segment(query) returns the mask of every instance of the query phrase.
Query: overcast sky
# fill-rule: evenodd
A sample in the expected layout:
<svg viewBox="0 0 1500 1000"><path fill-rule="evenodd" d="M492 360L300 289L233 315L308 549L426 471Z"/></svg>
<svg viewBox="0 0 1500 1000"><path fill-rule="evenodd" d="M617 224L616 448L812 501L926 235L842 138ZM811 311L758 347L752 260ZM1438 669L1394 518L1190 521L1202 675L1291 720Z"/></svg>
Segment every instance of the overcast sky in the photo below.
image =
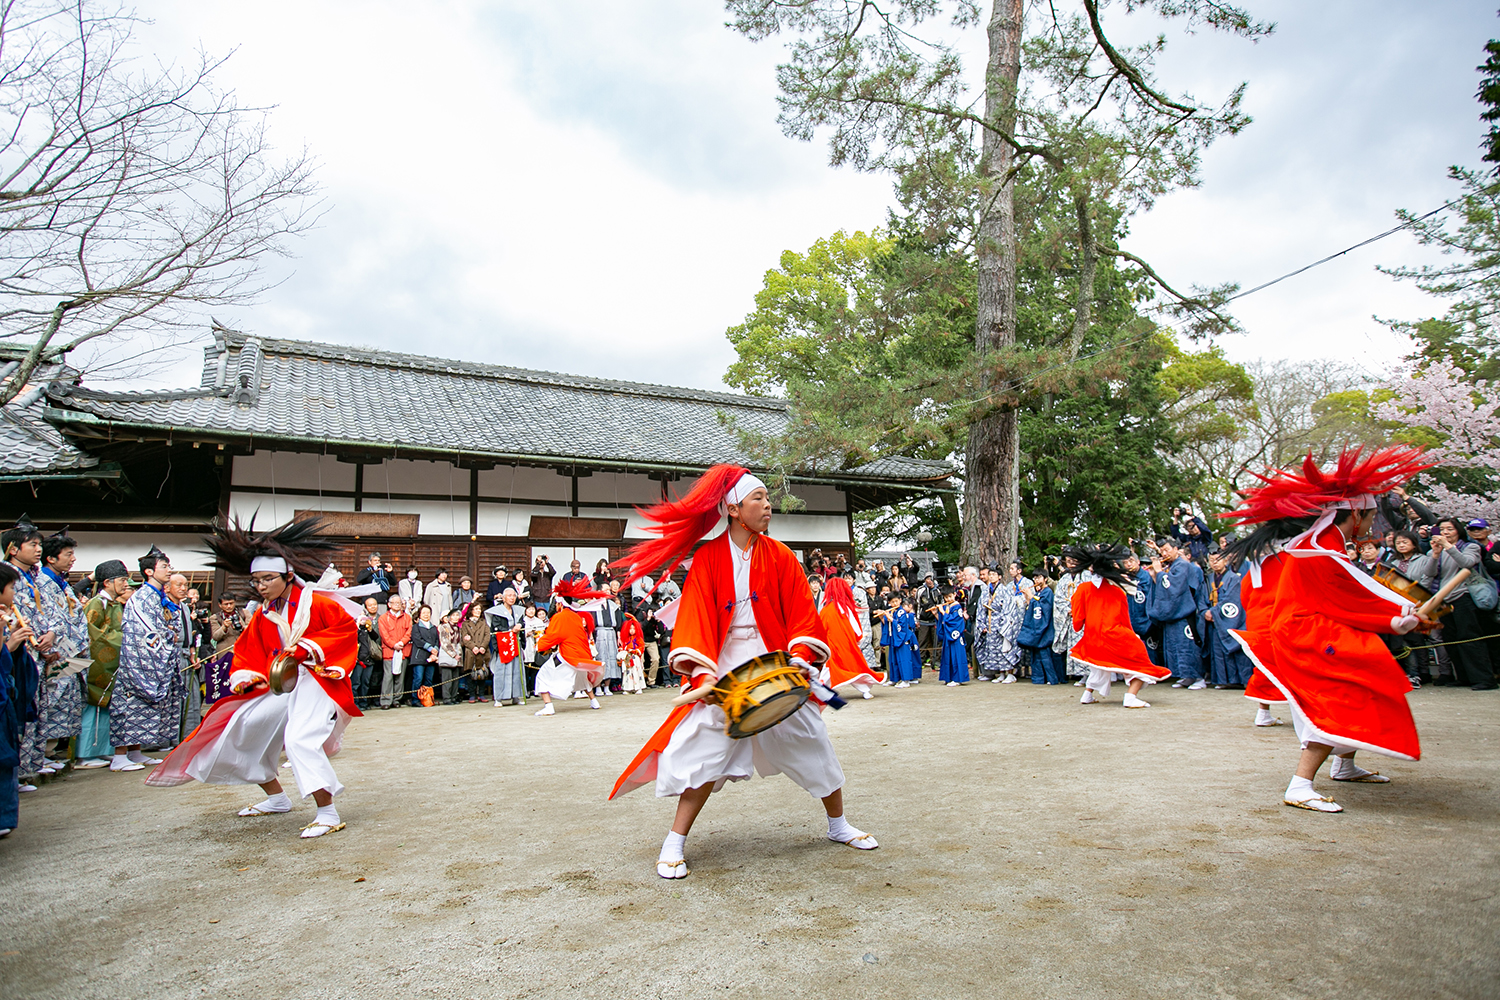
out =
<svg viewBox="0 0 1500 1000"><path fill-rule="evenodd" d="M381 2L140 0L139 13L156 21L142 36L157 57L187 63L194 48L236 53L219 78L249 104L274 104L273 138L314 152L328 208L320 227L275 274L286 279L257 306L218 317L244 331L619 378L717 389L734 354L722 334L748 312L764 273L785 249L804 249L822 235L880 225L892 196L889 178L827 167L825 145L785 139L775 123L777 41L752 44L723 27L723 6L710 0L547 0L543 2ZM1424 212L1454 197L1448 164L1477 164L1480 129L1474 97L1484 41L1500 33L1493 8L1470 0L1249 1L1254 13L1278 23L1276 34L1257 44L1209 35L1173 39L1159 72L1166 89L1213 101L1244 79L1253 126L1209 151L1198 190L1173 194L1134 222L1126 244L1178 287L1235 280L1246 288L1391 227L1398 206ZM1224 343L1234 359L1344 357L1383 372L1404 349L1371 315L1414 318L1441 311L1427 296L1376 273L1373 266L1423 260L1412 240L1399 235L1235 304L1248 333ZM1156 30L1113 6L1105 25L1131 39ZM175 385L196 381L197 351L162 377Z"/></svg>

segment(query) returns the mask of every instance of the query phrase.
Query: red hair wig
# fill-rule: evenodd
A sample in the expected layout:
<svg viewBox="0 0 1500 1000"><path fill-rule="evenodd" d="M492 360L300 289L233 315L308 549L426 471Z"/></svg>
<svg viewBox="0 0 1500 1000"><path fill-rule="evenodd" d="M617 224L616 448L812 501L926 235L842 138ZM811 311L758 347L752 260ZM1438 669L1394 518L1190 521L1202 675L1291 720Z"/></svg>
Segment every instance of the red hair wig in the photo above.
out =
<svg viewBox="0 0 1500 1000"><path fill-rule="evenodd" d="M840 614L853 617L858 621L858 610L850 583L842 577L836 576L827 579L824 586L826 602L833 604Z"/></svg>
<svg viewBox="0 0 1500 1000"><path fill-rule="evenodd" d="M581 579L559 581L552 589L552 594L568 601L585 601L604 598L610 596L608 591L595 590L588 581Z"/></svg>
<svg viewBox="0 0 1500 1000"><path fill-rule="evenodd" d="M1286 518L1304 517L1315 514L1330 504L1367 495L1381 495L1435 464L1425 459L1423 449L1404 446L1390 446L1365 452L1364 448L1344 449L1333 469L1326 471L1320 468L1310 453L1304 460L1300 474L1280 469L1256 476L1265 484L1246 491L1244 507L1219 515L1245 525Z"/></svg>
<svg viewBox="0 0 1500 1000"><path fill-rule="evenodd" d="M638 513L652 523L643 529L657 537L639 543L612 565L627 571L626 586L660 568L662 578L668 577L691 551L694 545L717 525L723 515L721 507L728 492L748 470L741 466L721 464L712 466L699 477L680 500L663 502L646 508L637 508Z"/></svg>

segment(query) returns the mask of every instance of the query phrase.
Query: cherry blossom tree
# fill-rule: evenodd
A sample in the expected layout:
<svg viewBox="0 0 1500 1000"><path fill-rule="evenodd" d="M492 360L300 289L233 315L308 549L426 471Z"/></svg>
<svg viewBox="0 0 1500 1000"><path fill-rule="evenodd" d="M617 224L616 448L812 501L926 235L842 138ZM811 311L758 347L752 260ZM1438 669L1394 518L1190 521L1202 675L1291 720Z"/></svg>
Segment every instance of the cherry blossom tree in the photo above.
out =
<svg viewBox="0 0 1500 1000"><path fill-rule="evenodd" d="M1463 371L1450 363L1435 362L1406 376L1381 384L1390 397L1375 404L1374 416L1408 429L1404 436L1415 443L1426 444L1438 466L1423 475L1421 482L1435 512L1466 519L1480 517L1493 521L1500 520L1500 384L1483 380L1468 381Z"/></svg>

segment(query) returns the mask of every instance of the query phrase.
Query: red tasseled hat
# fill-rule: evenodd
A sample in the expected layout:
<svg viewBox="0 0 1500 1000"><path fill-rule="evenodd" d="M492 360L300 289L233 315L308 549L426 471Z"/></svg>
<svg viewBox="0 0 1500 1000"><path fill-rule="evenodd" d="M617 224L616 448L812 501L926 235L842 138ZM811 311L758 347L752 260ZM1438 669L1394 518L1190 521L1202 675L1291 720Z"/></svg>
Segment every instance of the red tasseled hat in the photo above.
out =
<svg viewBox="0 0 1500 1000"><path fill-rule="evenodd" d="M723 464L710 467L679 501L665 501L647 508L636 508L643 517L654 523L643 529L659 537L636 544L627 554L611 565L627 571L626 586L660 568L660 578L669 577L697 542L717 526L723 514L722 505L727 494L748 470L740 466Z"/></svg>
<svg viewBox="0 0 1500 1000"><path fill-rule="evenodd" d="M1422 449L1405 446L1390 446L1365 453L1363 448L1345 449L1332 470L1325 471L1319 467L1310 453L1303 462L1301 475L1284 469L1256 475L1265 485L1247 490L1245 507L1218 516L1245 524L1252 524L1285 518L1305 517L1317 513L1331 504L1385 493L1435 464L1426 460Z"/></svg>
<svg viewBox="0 0 1500 1000"><path fill-rule="evenodd" d="M583 602L596 599L601 599L610 596L608 591L594 590L590 583L583 579L574 579L558 582L552 589L552 594L570 602Z"/></svg>
<svg viewBox="0 0 1500 1000"><path fill-rule="evenodd" d="M858 620L858 610L850 583L842 577L835 576L826 580L824 587L827 602L832 604L842 615L853 616Z"/></svg>

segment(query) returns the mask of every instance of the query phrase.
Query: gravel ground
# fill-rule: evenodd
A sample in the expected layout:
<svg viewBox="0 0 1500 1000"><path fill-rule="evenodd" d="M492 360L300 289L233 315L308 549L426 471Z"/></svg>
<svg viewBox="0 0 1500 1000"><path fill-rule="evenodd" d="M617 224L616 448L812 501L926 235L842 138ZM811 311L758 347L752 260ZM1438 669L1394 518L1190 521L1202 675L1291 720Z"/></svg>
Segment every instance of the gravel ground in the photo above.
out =
<svg viewBox="0 0 1500 1000"><path fill-rule="evenodd" d="M653 863L672 808L646 790L606 803L612 781L668 710L665 692L607 699L598 713L574 701L550 719L484 705L375 713L353 724L336 766L349 789L338 801L347 830L315 842L295 839L312 803L285 817L239 820L233 811L259 797L243 787L145 788L138 773L70 772L23 798L22 827L0 844L8 904L0 915L0 983L7 998L524 997L977 997L1492 998L1500 994L1496 847L1500 696L1430 688L1412 695L1426 757L1419 763L1360 758L1395 778L1389 786L1319 784L1348 810L1328 817L1279 804L1296 752L1292 728L1253 729L1252 706L1235 692L1150 690L1151 710L1077 704L1077 688L974 684L954 691L929 682L827 715L845 770L848 817L880 838L880 850L861 853L826 841L819 805L783 777L736 784L711 800L687 846L693 875L675 883L656 878Z"/></svg>

